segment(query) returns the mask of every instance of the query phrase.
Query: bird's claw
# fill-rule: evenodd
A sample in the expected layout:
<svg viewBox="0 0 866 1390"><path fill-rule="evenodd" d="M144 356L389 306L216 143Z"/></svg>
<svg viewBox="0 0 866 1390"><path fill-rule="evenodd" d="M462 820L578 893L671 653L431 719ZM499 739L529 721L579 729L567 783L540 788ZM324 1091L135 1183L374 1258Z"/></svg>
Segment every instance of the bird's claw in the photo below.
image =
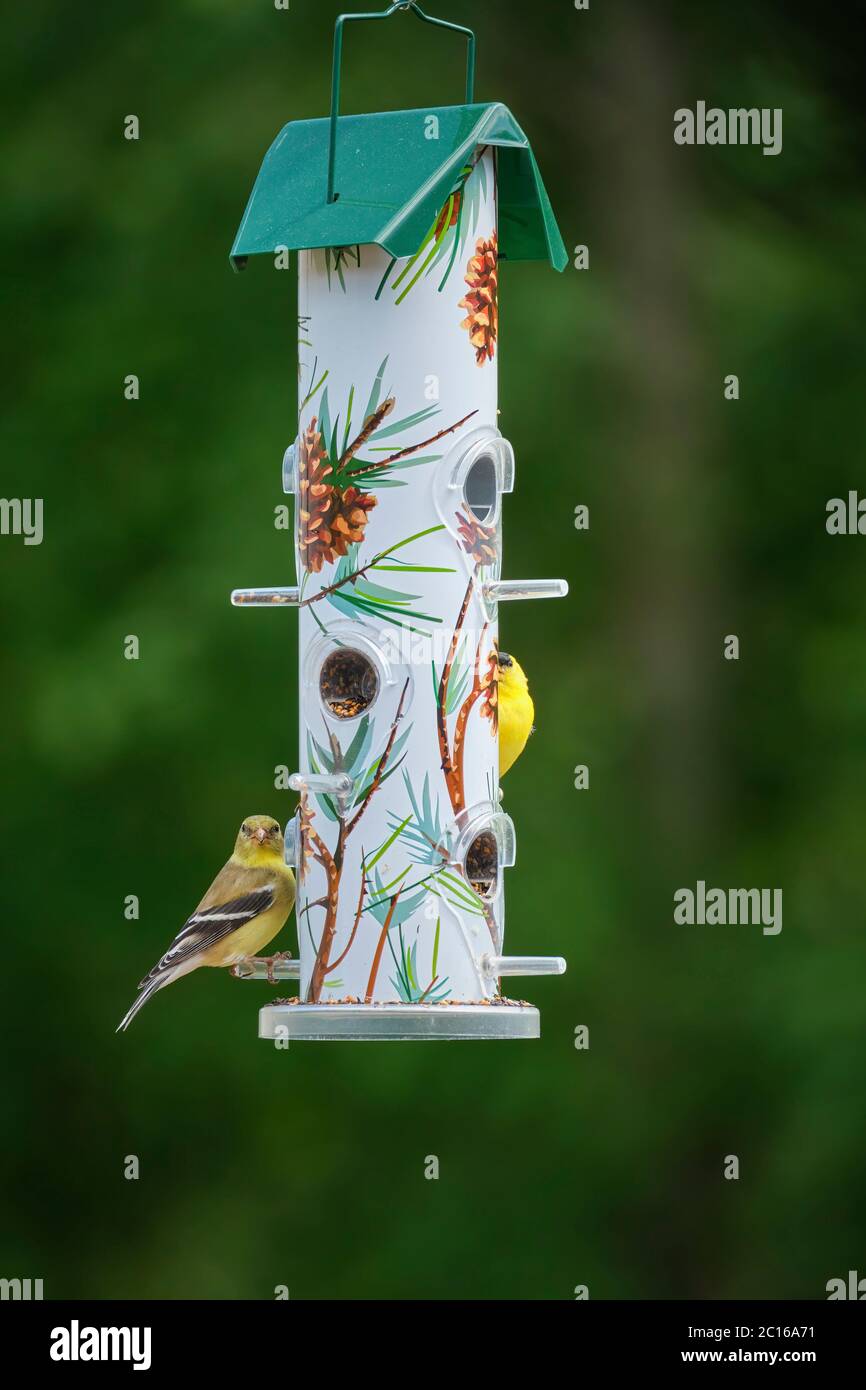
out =
<svg viewBox="0 0 866 1390"><path fill-rule="evenodd" d="M272 957L264 958L267 964L267 977L268 981L272 986L277 983L274 973L274 968L279 961L291 959L291 951L275 953Z"/></svg>
<svg viewBox="0 0 866 1390"><path fill-rule="evenodd" d="M249 968L266 967L267 977L268 984L274 985L278 983L273 972L278 962L293 958L290 951L276 953L270 957L248 957L230 967L230 975L235 978L247 978L251 972Z"/></svg>

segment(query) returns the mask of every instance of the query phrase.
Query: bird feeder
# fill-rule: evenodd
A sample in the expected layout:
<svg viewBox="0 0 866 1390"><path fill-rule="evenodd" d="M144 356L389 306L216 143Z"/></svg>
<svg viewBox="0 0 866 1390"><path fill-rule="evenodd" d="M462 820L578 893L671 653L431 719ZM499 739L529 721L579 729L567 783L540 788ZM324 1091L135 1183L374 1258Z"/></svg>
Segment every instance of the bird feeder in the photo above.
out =
<svg viewBox="0 0 866 1390"><path fill-rule="evenodd" d="M497 425L498 283L502 261L546 260L562 271L566 253L527 138L504 105L473 103L475 39L470 30L425 15L416 4L396 4L380 14L342 16L336 21L330 118L286 124L265 155L230 256L238 269L253 255L298 253L298 433L283 462L283 488L294 497L296 582L291 586L235 590L235 606L295 607L299 618L300 770L289 779L300 805L286 832L286 859L296 869L299 958L277 963L276 978L299 978L299 995L260 1010L260 1037L319 1039L513 1038L539 1036L538 1010L503 996L503 977L563 972L562 958L505 955L504 876L515 860L515 828L501 804L498 768L497 643L501 603L566 595L565 581L502 578L502 499L514 486L514 450ZM467 38L466 104L339 117L342 31L350 20L378 20L405 10Z"/></svg>

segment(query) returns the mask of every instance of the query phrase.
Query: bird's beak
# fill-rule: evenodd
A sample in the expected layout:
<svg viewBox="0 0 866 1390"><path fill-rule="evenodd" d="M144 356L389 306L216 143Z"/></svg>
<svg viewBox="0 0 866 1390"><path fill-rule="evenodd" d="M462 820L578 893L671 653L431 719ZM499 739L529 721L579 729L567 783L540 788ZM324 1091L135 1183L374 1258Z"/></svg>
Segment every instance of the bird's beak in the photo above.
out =
<svg viewBox="0 0 866 1390"><path fill-rule="evenodd" d="M268 833L266 829L261 827L256 830L255 835L256 840L261 844L265 842Z"/></svg>
<svg viewBox="0 0 866 1390"><path fill-rule="evenodd" d="M498 654L498 659L500 664L504 662L510 663L512 660L511 656L506 652L500 651Z"/></svg>

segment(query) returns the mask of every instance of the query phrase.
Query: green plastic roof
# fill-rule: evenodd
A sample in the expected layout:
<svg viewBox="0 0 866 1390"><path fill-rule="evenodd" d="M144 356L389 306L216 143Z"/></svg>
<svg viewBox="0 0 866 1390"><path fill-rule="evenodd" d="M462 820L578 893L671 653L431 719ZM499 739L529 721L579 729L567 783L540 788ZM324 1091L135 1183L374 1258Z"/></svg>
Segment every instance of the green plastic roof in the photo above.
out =
<svg viewBox="0 0 866 1390"><path fill-rule="evenodd" d="M549 260L557 270L565 269L567 254L529 142L505 105L493 103L341 116L337 124L335 178L336 202L326 202L329 119L297 121L284 126L265 156L230 254L236 268L241 268L250 255L272 253L282 246L291 250L377 243L395 257L413 256L459 176L460 170L479 144L495 146L498 151L499 246L501 257L513 260ZM439 139L426 139L431 114L439 119Z"/></svg>

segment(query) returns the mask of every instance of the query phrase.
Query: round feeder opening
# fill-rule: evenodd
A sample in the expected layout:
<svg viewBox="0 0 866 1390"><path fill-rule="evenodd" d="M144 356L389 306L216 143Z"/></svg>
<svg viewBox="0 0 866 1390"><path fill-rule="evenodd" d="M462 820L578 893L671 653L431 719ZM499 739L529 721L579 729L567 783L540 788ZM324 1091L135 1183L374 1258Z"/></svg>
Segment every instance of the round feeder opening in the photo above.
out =
<svg viewBox="0 0 866 1390"><path fill-rule="evenodd" d="M340 719L350 719L358 717L367 711L374 702L379 692L379 676L376 666L369 656L355 649L341 648L330 653L322 664L319 681L321 699L331 714Z"/></svg>
<svg viewBox="0 0 866 1390"><path fill-rule="evenodd" d="M470 885L479 896L486 900L492 898L495 894L497 882L499 857L496 837L491 830L484 830L474 838L467 851L465 859L465 872Z"/></svg>
<svg viewBox="0 0 866 1390"><path fill-rule="evenodd" d="M464 487L464 495L467 506L479 521L484 522L495 513L498 495L496 468L493 458L489 455L483 455L472 463L465 478Z"/></svg>

